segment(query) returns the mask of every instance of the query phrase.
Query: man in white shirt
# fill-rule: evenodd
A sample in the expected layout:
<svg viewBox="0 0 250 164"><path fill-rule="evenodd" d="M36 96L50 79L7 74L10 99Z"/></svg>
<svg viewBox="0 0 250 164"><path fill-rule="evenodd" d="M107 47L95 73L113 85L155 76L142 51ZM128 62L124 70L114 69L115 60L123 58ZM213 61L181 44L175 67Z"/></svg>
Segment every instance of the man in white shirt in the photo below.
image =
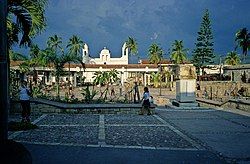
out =
<svg viewBox="0 0 250 164"><path fill-rule="evenodd" d="M31 89L27 88L27 82L22 80L21 85L19 89L19 96L22 108L22 122L30 122L30 113L31 109L30 104L30 90Z"/></svg>

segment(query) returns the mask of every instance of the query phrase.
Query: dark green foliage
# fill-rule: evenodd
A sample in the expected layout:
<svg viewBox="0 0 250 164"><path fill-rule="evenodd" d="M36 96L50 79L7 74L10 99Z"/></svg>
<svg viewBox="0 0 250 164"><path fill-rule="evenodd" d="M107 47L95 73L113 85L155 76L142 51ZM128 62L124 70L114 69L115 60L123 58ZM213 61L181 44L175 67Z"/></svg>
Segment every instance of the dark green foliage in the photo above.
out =
<svg viewBox="0 0 250 164"><path fill-rule="evenodd" d="M243 55L243 61L244 61L247 55L247 53L250 47L250 32L249 34L247 28L243 28L239 30L236 34L235 42L236 40L237 44L237 47L236 45L235 50L239 47L243 48L242 49Z"/></svg>
<svg viewBox="0 0 250 164"><path fill-rule="evenodd" d="M21 131L26 130L37 129L38 127L37 125L27 122L16 122L13 121L9 122L8 126L8 130L11 131Z"/></svg>
<svg viewBox="0 0 250 164"><path fill-rule="evenodd" d="M184 63L187 59L186 55L188 50L189 49L184 49L183 42L182 40L174 40L176 41L172 44L171 55L171 61L172 59L173 63L178 64Z"/></svg>
<svg viewBox="0 0 250 164"><path fill-rule="evenodd" d="M137 39L131 38L133 37L128 37L128 40L126 42L126 48L128 48L130 56L131 55L133 54L134 55L138 54L138 44L136 40Z"/></svg>
<svg viewBox="0 0 250 164"><path fill-rule="evenodd" d="M114 69L113 69L108 72L95 72L93 77L94 79L94 85L105 85L106 87L106 88L102 93L100 90L101 94L99 99L102 99L107 100L107 96L109 89L109 85L117 82L118 80L118 71Z"/></svg>
<svg viewBox="0 0 250 164"><path fill-rule="evenodd" d="M23 61L28 59L27 56L21 54L13 51L14 50L9 50L9 56L10 60L17 61Z"/></svg>
<svg viewBox="0 0 250 164"><path fill-rule="evenodd" d="M32 37L38 34L39 34L45 29L46 25L45 13L45 9L47 5L47 0L8 0L8 11L7 24L8 46L9 50L13 44L17 43L21 46L26 45L30 46Z"/></svg>
<svg viewBox="0 0 250 164"><path fill-rule="evenodd" d="M163 51L162 49L158 44L154 43L149 47L148 54L150 63L157 64L159 64L161 61L163 57Z"/></svg>
<svg viewBox="0 0 250 164"><path fill-rule="evenodd" d="M84 101L88 103L91 103L89 102L93 101L94 96L98 93L96 90L92 90L91 92L88 85L84 90L85 91L81 94L84 96Z"/></svg>
<svg viewBox="0 0 250 164"><path fill-rule="evenodd" d="M44 95L43 94L42 89L43 91L44 87L43 89L41 84L39 85L33 86L32 91L32 96L37 97Z"/></svg>
<svg viewBox="0 0 250 164"><path fill-rule="evenodd" d="M195 44L196 48L193 51L193 57L192 61L194 65L198 68L201 68L206 65L209 64L213 63L213 60L211 60L215 57L214 53L213 44L213 36L211 28L211 23L208 10L206 10L204 15L203 18L200 29L198 33L197 41Z"/></svg>

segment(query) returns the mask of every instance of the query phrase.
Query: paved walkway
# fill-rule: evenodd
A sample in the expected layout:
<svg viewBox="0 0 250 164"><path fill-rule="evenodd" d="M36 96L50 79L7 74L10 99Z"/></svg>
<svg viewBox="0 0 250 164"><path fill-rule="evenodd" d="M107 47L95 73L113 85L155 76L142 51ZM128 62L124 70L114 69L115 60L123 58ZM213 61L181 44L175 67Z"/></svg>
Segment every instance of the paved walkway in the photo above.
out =
<svg viewBox="0 0 250 164"><path fill-rule="evenodd" d="M224 159L228 162L250 162L250 117L214 109L198 110L176 110L163 108L156 110L156 115L144 116L130 114L120 115L105 115L101 114L95 115L71 114L40 114L32 116L33 123L39 125L39 129L13 133L9 131L9 138L22 143L30 150L34 163L134 163L224 163ZM14 120L19 119L20 115L11 115L9 120Z"/></svg>

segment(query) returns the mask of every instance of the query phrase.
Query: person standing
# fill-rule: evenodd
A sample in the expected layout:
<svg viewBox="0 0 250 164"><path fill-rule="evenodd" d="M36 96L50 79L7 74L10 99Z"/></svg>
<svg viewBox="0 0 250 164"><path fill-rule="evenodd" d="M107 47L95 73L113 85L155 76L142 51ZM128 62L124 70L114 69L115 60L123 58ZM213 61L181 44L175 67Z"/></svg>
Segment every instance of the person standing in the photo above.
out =
<svg viewBox="0 0 250 164"><path fill-rule="evenodd" d="M19 89L19 95L20 101L22 108L22 122L30 122L30 114L31 110L30 103L30 97L31 93L29 88L27 86L27 82L22 80L21 85Z"/></svg>
<svg viewBox="0 0 250 164"><path fill-rule="evenodd" d="M143 115L143 111L146 110L147 110L147 115L151 115L150 108L150 103L149 98L150 100L150 95L148 87L144 87L144 91L142 101L142 107L140 115Z"/></svg>
<svg viewBox="0 0 250 164"><path fill-rule="evenodd" d="M115 92L114 87L111 83L111 97L114 97L115 96Z"/></svg>
<svg viewBox="0 0 250 164"><path fill-rule="evenodd" d="M120 82L119 87L120 96L122 96L122 86L123 88L122 83L121 84Z"/></svg>
<svg viewBox="0 0 250 164"><path fill-rule="evenodd" d="M69 96L71 96L72 95L73 87L72 83L70 81L69 84Z"/></svg>
<svg viewBox="0 0 250 164"><path fill-rule="evenodd" d="M134 89L134 95L133 96L134 96L134 103L137 103L137 100L138 100L138 103L140 101L139 88L137 82L134 82L134 86L133 89ZM137 100L136 99L137 99Z"/></svg>

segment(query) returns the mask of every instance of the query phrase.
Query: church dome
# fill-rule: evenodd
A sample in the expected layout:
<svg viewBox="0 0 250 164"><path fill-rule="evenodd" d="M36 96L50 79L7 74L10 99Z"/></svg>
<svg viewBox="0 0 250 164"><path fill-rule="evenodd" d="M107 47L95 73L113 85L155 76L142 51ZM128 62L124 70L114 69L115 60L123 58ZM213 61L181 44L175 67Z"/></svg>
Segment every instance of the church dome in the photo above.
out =
<svg viewBox="0 0 250 164"><path fill-rule="evenodd" d="M105 46L103 50L101 50L100 55L100 59L103 60L109 60L111 55L110 56L110 52Z"/></svg>
<svg viewBox="0 0 250 164"><path fill-rule="evenodd" d="M101 49L101 53L99 54L110 54L110 52L105 46L102 51Z"/></svg>

